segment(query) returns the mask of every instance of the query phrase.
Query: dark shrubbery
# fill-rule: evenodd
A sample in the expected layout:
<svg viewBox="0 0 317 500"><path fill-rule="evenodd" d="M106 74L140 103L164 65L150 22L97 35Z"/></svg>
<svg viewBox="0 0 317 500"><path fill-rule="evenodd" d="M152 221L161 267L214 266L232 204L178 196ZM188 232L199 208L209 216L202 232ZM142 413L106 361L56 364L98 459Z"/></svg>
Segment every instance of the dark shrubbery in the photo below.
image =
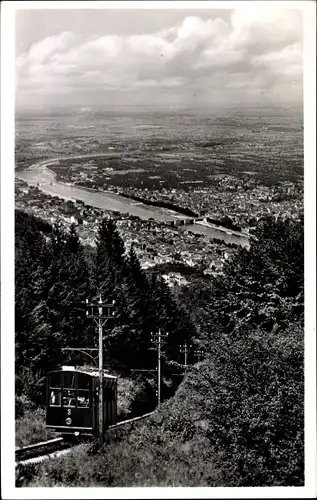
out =
<svg viewBox="0 0 317 500"><path fill-rule="evenodd" d="M45 421L45 410L40 408L35 408L28 402L26 402L26 406L23 407L22 412L20 410L20 415L17 415L15 424L16 428L16 446L21 447L48 439L55 436L55 434L46 430ZM20 400L23 405L25 401Z"/></svg>
<svg viewBox="0 0 317 500"><path fill-rule="evenodd" d="M34 402L30 400L24 395L18 396L16 394L15 399L15 418L18 419L24 416L25 413L35 408L35 406Z"/></svg>
<svg viewBox="0 0 317 500"><path fill-rule="evenodd" d="M233 339L225 336L209 359L214 369L209 368L210 432L211 445L220 456L219 463L223 472L224 484L232 486L298 486L303 485L304 477L304 409L303 382L304 370L303 366L304 354L303 331L299 324L290 326L282 333L268 333L260 329L247 331Z"/></svg>

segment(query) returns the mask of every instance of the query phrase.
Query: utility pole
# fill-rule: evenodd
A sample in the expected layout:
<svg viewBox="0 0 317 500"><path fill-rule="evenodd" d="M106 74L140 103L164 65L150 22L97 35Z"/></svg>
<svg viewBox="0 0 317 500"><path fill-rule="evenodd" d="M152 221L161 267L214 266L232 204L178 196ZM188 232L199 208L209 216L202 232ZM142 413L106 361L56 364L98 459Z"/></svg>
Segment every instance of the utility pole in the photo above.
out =
<svg viewBox="0 0 317 500"><path fill-rule="evenodd" d="M187 366L187 358L189 350L192 346L192 345L187 346L187 343L180 345L180 353L183 353L184 355L184 361L185 369Z"/></svg>
<svg viewBox="0 0 317 500"><path fill-rule="evenodd" d="M202 349L196 349L194 353L197 358L197 359L199 363L204 354L204 350Z"/></svg>
<svg viewBox="0 0 317 500"><path fill-rule="evenodd" d="M103 328L107 320L114 317L114 306L115 302L114 300L110 303L104 303L100 294L98 302L89 303L88 299L86 299L86 303L87 309L86 314L87 318L90 318L94 320L98 327L99 339L99 409L99 443L100 449L103 445L104 431L104 409L103 376Z"/></svg>
<svg viewBox="0 0 317 500"><path fill-rule="evenodd" d="M151 333L151 341L157 346L158 356L158 369L157 367L158 375L158 388L157 392L158 400L158 405L160 405L161 399L161 349L162 345L166 343L166 338L168 337L168 333L164 334L162 334L160 328L158 334L155 334Z"/></svg>

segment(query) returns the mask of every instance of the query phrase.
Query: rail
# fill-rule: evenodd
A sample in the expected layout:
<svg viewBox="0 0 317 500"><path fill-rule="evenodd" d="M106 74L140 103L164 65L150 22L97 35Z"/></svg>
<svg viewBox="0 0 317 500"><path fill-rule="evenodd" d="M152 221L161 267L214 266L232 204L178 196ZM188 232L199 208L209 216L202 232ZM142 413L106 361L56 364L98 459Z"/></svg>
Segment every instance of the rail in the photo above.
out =
<svg viewBox="0 0 317 500"><path fill-rule="evenodd" d="M58 443L64 440L60 437L58 438L54 438L54 439L36 443L22 447L20 447L16 448L16 454L22 453L23 451L28 450L37 449L42 446L46 446L52 444Z"/></svg>
<svg viewBox="0 0 317 500"><path fill-rule="evenodd" d="M16 466L39 462L46 459L52 458L56 458L62 455L70 452L74 444L66 441L61 437L53 439L18 448L15 451L15 458ZM110 430L127 424L132 423L151 416L155 411L120 422L109 427Z"/></svg>
<svg viewBox="0 0 317 500"><path fill-rule="evenodd" d="M56 453L68 448L72 445L66 442L62 437L57 438L33 444L19 448L16 448L15 452L15 456L16 464L27 463L40 459L42 457L56 454Z"/></svg>
<svg viewBox="0 0 317 500"><path fill-rule="evenodd" d="M116 424L109 426L109 429L117 428L118 427L124 425L128 423L132 423L134 422L150 416L155 413L154 412L154 411L137 417L135 417L131 419L125 420Z"/></svg>

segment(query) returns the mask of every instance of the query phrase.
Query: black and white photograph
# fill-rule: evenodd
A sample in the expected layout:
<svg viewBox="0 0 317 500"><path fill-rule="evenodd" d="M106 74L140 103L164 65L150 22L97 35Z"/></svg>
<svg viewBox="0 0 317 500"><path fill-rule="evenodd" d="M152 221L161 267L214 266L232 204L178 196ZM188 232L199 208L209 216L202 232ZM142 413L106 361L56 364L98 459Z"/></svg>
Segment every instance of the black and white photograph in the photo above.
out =
<svg viewBox="0 0 317 500"><path fill-rule="evenodd" d="M316 74L316 3L311 1L289 2L130 2L3 2L3 12L13 23L7 43L1 43L1 59L12 59L10 68L4 64L1 72L5 81L1 107L10 106L1 122L1 149L9 151L8 161L1 157L2 325L2 409L9 407L2 417L2 477L9 483L2 498L265 498L316 497L316 423L315 336L316 266L309 258L316 256L314 203L316 172L315 138ZM10 31L4 20L1 31Z"/></svg>

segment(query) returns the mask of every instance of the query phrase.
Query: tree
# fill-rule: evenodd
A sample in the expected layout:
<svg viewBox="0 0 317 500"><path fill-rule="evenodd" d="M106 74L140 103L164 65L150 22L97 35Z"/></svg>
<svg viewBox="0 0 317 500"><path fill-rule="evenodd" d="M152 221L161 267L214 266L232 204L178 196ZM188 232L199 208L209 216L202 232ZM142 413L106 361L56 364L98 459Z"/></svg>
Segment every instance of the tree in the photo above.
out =
<svg viewBox="0 0 317 500"><path fill-rule="evenodd" d="M116 288L121 279L124 274L125 269L124 244L120 235L116 227L116 223L111 219L104 218L100 223L96 243L96 253L93 286L95 293L100 293L109 297L116 295Z"/></svg>
<svg viewBox="0 0 317 500"><path fill-rule="evenodd" d="M127 286L125 280L127 270L126 261L124 253L125 247L122 239L117 229L115 221L111 219L104 218L101 222L99 226L96 242L96 247L91 291L95 299L101 295L104 300L110 301L115 300L115 327L107 333L105 341L106 349L106 354L105 358L114 357L120 361L120 351L122 355L122 345L120 348L120 342L123 338L127 341L129 333L127 306L127 295L126 290Z"/></svg>
<svg viewBox="0 0 317 500"><path fill-rule="evenodd" d="M85 300L88 294L89 281L87 268L82 248L74 226L70 230L69 234L65 231L60 223L53 227L48 238L42 235L37 221L25 214L17 214L16 235L16 366L17 372L25 374L26 384L21 379L19 387L26 387L28 380L33 377L41 377L45 372L58 366L65 358L61 351L62 347L87 345L92 335L91 325L87 328L85 316Z"/></svg>
<svg viewBox="0 0 317 500"><path fill-rule="evenodd" d="M64 231L61 220L59 219L58 219L53 226L52 234L51 236L51 240L53 255L57 258L58 258L60 254L64 249L66 241L65 231Z"/></svg>
<svg viewBox="0 0 317 500"><path fill-rule="evenodd" d="M132 245L130 250L124 261L123 271L119 275L120 279L117 283L116 288L116 303L115 308L116 312L115 325L113 330L109 347L109 356L117 360L126 367L142 367L146 365L149 357L148 349L149 345L149 334L146 323L146 317L148 313L148 284L147 279L141 267Z"/></svg>
<svg viewBox="0 0 317 500"><path fill-rule="evenodd" d="M49 359L47 353L47 342L52 329L49 320L49 313L45 299L46 295L46 283L51 255L47 245L46 240L39 228L50 234L51 228L35 218L17 210L15 228L16 238L15 253L16 257L15 266L15 334L16 356L16 371L18 379L17 391L31 393L31 388L28 380L34 380L34 396L39 404L39 393L36 389L37 381L43 383L41 377Z"/></svg>
<svg viewBox="0 0 317 500"><path fill-rule="evenodd" d="M150 302L147 317L148 326L151 331L156 332L160 329L164 332L168 332L167 344L165 350L170 359L177 359L179 355L179 345L190 341L194 334L195 330L189 316L181 304L177 304L172 295L168 286L160 275L153 273L150 283Z"/></svg>
<svg viewBox="0 0 317 500"><path fill-rule="evenodd" d="M66 247L70 254L74 255L78 255L81 251L81 247L79 238L78 234L76 230L76 226L73 222L70 227L69 233L66 238Z"/></svg>
<svg viewBox="0 0 317 500"><path fill-rule="evenodd" d="M62 341L63 347L82 346L93 346L95 337L92 325L86 321L85 302L90 293L89 278L87 264L84 255L83 248L80 244L78 235L74 225L72 225L69 232L66 236L65 248L62 256L60 280L65 285L60 287L60 305L59 309L61 317L59 329L62 334Z"/></svg>
<svg viewBox="0 0 317 500"><path fill-rule="evenodd" d="M195 296L201 288L200 299L188 296L186 300L192 302L195 313L206 318L204 327L207 337L214 329L212 325L217 325L217 331L235 334L241 327L260 327L267 331L285 329L292 320L303 318L303 295L304 291L303 272L304 257L303 252L303 221L285 221L268 217L262 221L252 235L250 249L240 248L233 259L225 264L223 274L208 281L201 280L201 286L195 285ZM186 292L190 296L190 290Z"/></svg>

